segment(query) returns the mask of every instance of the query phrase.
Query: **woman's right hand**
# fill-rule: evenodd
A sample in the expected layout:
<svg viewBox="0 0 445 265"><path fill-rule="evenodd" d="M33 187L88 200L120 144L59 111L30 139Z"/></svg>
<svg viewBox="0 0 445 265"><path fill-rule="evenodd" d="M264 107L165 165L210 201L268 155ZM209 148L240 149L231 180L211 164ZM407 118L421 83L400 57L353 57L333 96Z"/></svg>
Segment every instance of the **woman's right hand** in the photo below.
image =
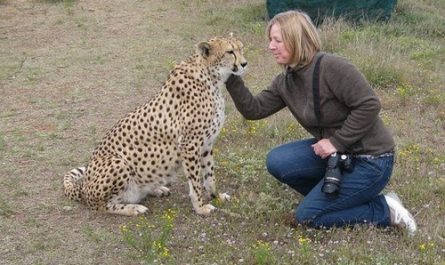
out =
<svg viewBox="0 0 445 265"><path fill-rule="evenodd" d="M316 155L317 155L324 159L325 158L338 151L337 150L334 146L329 139L322 139L316 143L312 145L312 147Z"/></svg>

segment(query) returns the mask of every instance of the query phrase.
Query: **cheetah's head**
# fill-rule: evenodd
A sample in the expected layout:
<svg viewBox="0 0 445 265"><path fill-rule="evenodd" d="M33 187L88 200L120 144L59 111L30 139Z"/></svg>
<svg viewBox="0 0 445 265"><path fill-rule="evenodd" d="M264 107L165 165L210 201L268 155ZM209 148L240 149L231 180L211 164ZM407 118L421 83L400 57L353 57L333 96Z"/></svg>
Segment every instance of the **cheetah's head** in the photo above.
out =
<svg viewBox="0 0 445 265"><path fill-rule="evenodd" d="M243 54L243 46L242 42L232 37L226 38L221 38L217 37L210 40L202 42L197 45L197 51L198 53L210 67L216 67L219 73L223 78L223 79L227 79L231 74L239 75L243 74L247 66L247 62Z"/></svg>

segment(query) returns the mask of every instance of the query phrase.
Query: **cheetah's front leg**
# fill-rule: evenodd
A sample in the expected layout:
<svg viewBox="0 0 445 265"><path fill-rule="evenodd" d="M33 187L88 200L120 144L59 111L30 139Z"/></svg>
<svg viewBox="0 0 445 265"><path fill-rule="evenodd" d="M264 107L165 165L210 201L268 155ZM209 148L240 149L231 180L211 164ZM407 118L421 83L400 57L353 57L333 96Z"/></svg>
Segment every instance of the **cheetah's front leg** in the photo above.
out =
<svg viewBox="0 0 445 265"><path fill-rule="evenodd" d="M204 182L204 186L206 190L209 194L211 198L212 199L217 198L222 202L224 202L230 200L230 196L226 193L219 193L218 195L216 188L214 174L214 165L213 152L211 147L209 148L203 152L201 159L201 166L203 170Z"/></svg>
<svg viewBox="0 0 445 265"><path fill-rule="evenodd" d="M204 204L203 199L203 180L200 174L200 152L198 148L200 146L199 141L191 141L183 148L181 153L182 157L184 172L188 179L189 187L189 194L194 209L197 214L202 215L209 215L212 211L216 209L213 205L209 204Z"/></svg>

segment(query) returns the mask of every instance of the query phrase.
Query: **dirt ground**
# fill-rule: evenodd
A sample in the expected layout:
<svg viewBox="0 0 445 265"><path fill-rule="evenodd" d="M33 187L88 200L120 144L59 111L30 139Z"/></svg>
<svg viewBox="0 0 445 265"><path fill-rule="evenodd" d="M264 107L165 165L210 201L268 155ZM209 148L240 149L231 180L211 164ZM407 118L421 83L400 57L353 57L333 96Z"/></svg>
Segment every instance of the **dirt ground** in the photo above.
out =
<svg viewBox="0 0 445 265"><path fill-rule="evenodd" d="M107 216L89 211L84 206L65 200L62 190L62 177L65 172L86 162L95 144L112 125L128 111L149 98L157 91L174 62L183 58L191 52L195 43L211 36L213 32L204 25L202 31L196 28L202 9L194 8L187 2L157 0L143 1L110 0L92 1L63 1L5 0L0 2L0 179L0 264L129 264L133 262L123 253L125 246L119 237L119 226L130 219L121 217ZM181 184L173 189L182 190L173 197L164 201L165 207L179 201L190 208L185 186Z"/></svg>
<svg viewBox="0 0 445 265"><path fill-rule="evenodd" d="M123 240L120 227L131 222L134 218L96 213L63 197L62 177L68 171L87 162L96 144L116 121L138 105L148 100L158 91L173 65L190 54L195 44L211 37L232 32L242 35L250 68L244 78L253 90L267 86L271 76L279 70L273 60L266 56L267 44L264 35L265 21L256 14L263 12L265 1L259 0L0 0L0 264L141 264L141 260L130 258L130 246ZM243 217L231 217L220 211L208 218L202 218L193 213L185 181L180 181L172 187L172 195L165 199L150 198L144 203L150 208L146 216L158 228L160 218L167 209L175 209L178 213L169 245L173 259L169 264L241 264L254 264L255 252L245 255L263 241L273 246L277 265L282 260L292 260L295 254L301 254L300 260L322 260L326 258L333 262L366 264L370 261L404 265L406 260L415 260L417 264L433 264L424 261L443 255L443 208L443 141L443 87L439 80L437 92L431 91L431 101L440 101L430 106L426 104L410 105L418 96L406 94L407 104L399 105L401 96L394 91L378 90L382 97L384 117L395 131L401 154L390 188L402 193L415 213L422 233L413 241L396 234L378 229L319 231L293 230L283 222L283 217L299 198L272 180L263 167L267 144L277 144L283 136L269 137L261 147L255 146L265 138L241 133L240 126L263 132L275 135L275 129L265 122L249 125L236 112L231 101L227 101L226 138L225 156L218 183L235 199L225 209L232 210ZM306 254L298 251L300 240L312 236L313 243ZM441 71L431 73L431 80L442 78ZM418 251L430 241L431 252ZM287 123L279 116L269 121ZM428 72L418 76L427 81ZM411 9L405 6L405 12L411 17ZM297 127L292 133L301 136ZM366 45L357 51L368 49ZM356 52L348 50L348 56Z"/></svg>

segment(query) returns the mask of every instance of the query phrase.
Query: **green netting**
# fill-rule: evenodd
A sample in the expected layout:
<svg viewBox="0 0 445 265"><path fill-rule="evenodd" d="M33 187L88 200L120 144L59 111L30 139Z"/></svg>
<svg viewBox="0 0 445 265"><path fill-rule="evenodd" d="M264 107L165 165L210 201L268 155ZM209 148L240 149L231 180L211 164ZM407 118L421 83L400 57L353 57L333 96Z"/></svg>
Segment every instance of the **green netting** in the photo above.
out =
<svg viewBox="0 0 445 265"><path fill-rule="evenodd" d="M396 5L397 0L345 0L341 1L333 0L266 0L268 16L271 18L278 13L289 10L298 9L306 12L316 24L320 24L326 17L332 17L336 18L343 17L348 20L354 22L359 22L365 20L370 20L374 21L383 20L388 20Z"/></svg>

